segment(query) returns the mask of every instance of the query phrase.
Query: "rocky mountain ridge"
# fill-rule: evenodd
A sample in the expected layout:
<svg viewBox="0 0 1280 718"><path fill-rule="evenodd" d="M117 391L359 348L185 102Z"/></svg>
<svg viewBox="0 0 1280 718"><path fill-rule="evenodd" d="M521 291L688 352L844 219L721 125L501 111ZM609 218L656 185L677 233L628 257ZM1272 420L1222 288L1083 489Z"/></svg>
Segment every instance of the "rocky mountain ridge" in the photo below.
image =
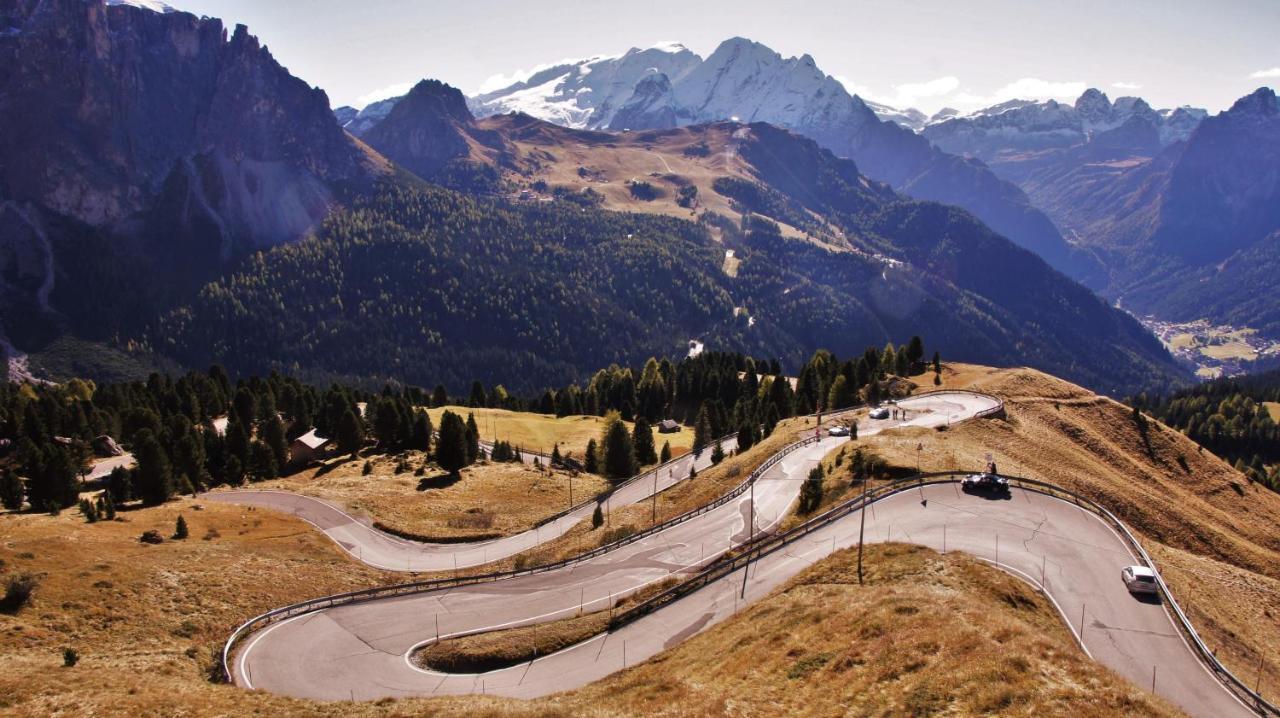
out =
<svg viewBox="0 0 1280 718"><path fill-rule="evenodd" d="M0 65L9 68L0 81L0 243L6 250L0 258L7 332L23 333L11 317L27 317L33 326L64 315L86 331L111 331L104 317L142 311L148 300L191 277L204 277L243 252L295 239L310 231L329 213L342 186L364 184L389 171L384 161L335 125L325 93L291 76L242 25L229 32L219 20L158 7L93 0L4 0L0 12ZM145 278L139 289L121 293L121 284Z"/></svg>

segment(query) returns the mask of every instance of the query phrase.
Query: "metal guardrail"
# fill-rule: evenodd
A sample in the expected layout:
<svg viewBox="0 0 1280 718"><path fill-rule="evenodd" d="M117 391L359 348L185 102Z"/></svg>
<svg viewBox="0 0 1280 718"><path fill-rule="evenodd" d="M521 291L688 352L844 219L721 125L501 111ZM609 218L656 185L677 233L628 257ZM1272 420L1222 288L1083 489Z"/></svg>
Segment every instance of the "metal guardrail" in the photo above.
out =
<svg viewBox="0 0 1280 718"><path fill-rule="evenodd" d="M428 592L548 572L586 561L638 541L720 507L746 492L756 480L790 453L800 448L817 442L820 438L812 436L789 444L771 456L757 468L738 486L709 503L649 528L567 559L531 567L467 576L429 580L365 589L313 599L274 609L246 621L234 630L224 645L222 651L222 668L226 682L234 682L234 676L231 666L231 656L237 644L247 636L270 624L310 612L345 605L392 597Z"/></svg>
<svg viewBox="0 0 1280 718"><path fill-rule="evenodd" d="M1007 477L1025 488L1029 487L1042 493L1066 496L1077 504L1094 512L1114 526L1126 542L1134 549L1140 561L1154 572L1159 589L1176 618L1175 622L1184 633L1205 666L1210 669L1224 686L1261 715L1280 718L1280 708L1269 702L1230 671L1202 639L1173 595L1154 561L1127 526L1109 510L1088 497L1046 482L1018 477Z"/></svg>
<svg viewBox="0 0 1280 718"><path fill-rule="evenodd" d="M243 638L267 625L299 615L336 606L477 584L551 571L591 559L652 535L719 507L744 494L757 479L794 450L819 441L821 436L810 436L786 446L759 466L737 487L708 504L649 528L574 557L536 566L462 577L437 579L365 589L307 600L272 610L250 619L236 628L222 647L222 665L224 677L229 683L235 679L231 667L231 656L236 646ZM976 392L940 390L925 392L914 396L934 396L944 394L980 395L992 399L998 405L975 416L985 416L1004 411L1003 401L996 397ZM849 407L823 413L822 417L832 417L866 407L860 403ZM595 497L567 510L540 525L564 516L599 500ZM612 491L651 475L645 472L616 487ZM812 418L819 414L806 414L797 418ZM657 472L668 462L651 470Z"/></svg>
<svg viewBox="0 0 1280 718"><path fill-rule="evenodd" d="M636 620L739 570L762 557L774 552L871 504L896 494L926 485L955 483L955 479L943 479L968 472L946 471L921 473L842 503L784 533L763 536L748 546L740 547L738 553L715 561L684 582L612 616L609 625L611 631ZM1203 641L1174 597L1155 563L1125 524L1110 511L1088 497L1049 483L1021 477L1005 476L1013 483L1027 490L1070 500L1080 507L1095 513L1114 526L1122 537L1135 551L1142 562L1154 572L1162 595L1172 609L1178 628L1184 632L1199 658L1224 686L1260 715L1280 717L1280 708L1267 701L1232 673Z"/></svg>
<svg viewBox="0 0 1280 718"><path fill-rule="evenodd" d="M535 523L535 527L545 526L588 506L601 503L619 491L634 484L660 473L662 469L667 468L684 459L688 454L683 454L667 461L656 465L651 469L638 474L620 483L611 486L602 492L573 506L544 518ZM723 447L724 443L732 439L736 442L736 432L720 438L716 441ZM538 452L524 452L534 454L542 458L551 458Z"/></svg>

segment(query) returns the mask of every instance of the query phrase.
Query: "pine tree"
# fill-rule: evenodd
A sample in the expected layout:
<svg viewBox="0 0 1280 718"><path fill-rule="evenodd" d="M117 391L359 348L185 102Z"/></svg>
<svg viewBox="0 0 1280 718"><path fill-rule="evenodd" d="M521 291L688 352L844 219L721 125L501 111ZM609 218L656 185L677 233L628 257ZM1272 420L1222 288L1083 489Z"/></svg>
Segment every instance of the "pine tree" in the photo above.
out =
<svg viewBox="0 0 1280 718"><path fill-rule="evenodd" d="M436 445L436 462L445 470L456 476L464 466L468 465L468 443L467 428L462 419L452 411L445 411L441 417L439 435Z"/></svg>
<svg viewBox="0 0 1280 718"><path fill-rule="evenodd" d="M477 423L473 413L469 413L465 426L467 449L467 464L473 463L480 458L479 432Z"/></svg>
<svg viewBox="0 0 1280 718"><path fill-rule="evenodd" d="M378 442L379 447L386 450L399 445L401 437L399 436L400 416L395 403L392 399L384 397L378 401L374 415L374 429Z"/></svg>
<svg viewBox="0 0 1280 718"><path fill-rule="evenodd" d="M941 374L941 363L940 356L939 352L935 351L932 360L933 369L935 374Z"/></svg>
<svg viewBox="0 0 1280 718"><path fill-rule="evenodd" d="M881 371L885 374L895 371L896 363L896 353L892 341L885 346L880 362Z"/></svg>
<svg viewBox="0 0 1280 718"><path fill-rule="evenodd" d="M635 448L630 434L618 413L611 412L606 421L601 443L605 477L617 481L631 477L635 473L636 465Z"/></svg>
<svg viewBox="0 0 1280 718"><path fill-rule="evenodd" d="M478 380L473 382L468 402L468 406L475 408L483 408L487 406L488 402L488 398L482 383Z"/></svg>
<svg viewBox="0 0 1280 718"><path fill-rule="evenodd" d="M633 432L633 442L636 459L641 466L658 463L658 456L655 450L653 432L648 420L643 416L638 416L635 422Z"/></svg>
<svg viewBox="0 0 1280 718"><path fill-rule="evenodd" d="M137 464L134 474L137 482L137 491L145 505L158 505L170 499L173 494L173 479L170 461L162 446L149 429L142 429L134 437L134 454Z"/></svg>
<svg viewBox="0 0 1280 718"><path fill-rule="evenodd" d="M660 463L664 464L670 461L672 457L672 452L670 446L669 441L664 441L664 444L661 450L659 461Z"/></svg>
<svg viewBox="0 0 1280 718"><path fill-rule="evenodd" d="M81 498L79 502L79 510L84 517L87 523L96 523L98 520L98 515L96 508L90 500Z"/></svg>
<svg viewBox="0 0 1280 718"><path fill-rule="evenodd" d="M274 453L265 443L255 441L252 445L250 453L250 474L254 481L265 481L277 478L279 469L276 463Z"/></svg>
<svg viewBox="0 0 1280 718"><path fill-rule="evenodd" d="M188 538L189 534L189 530L186 522L183 516L180 514L176 520L175 531L173 535L173 539L182 540Z"/></svg>
<svg viewBox="0 0 1280 718"><path fill-rule="evenodd" d="M719 464L725 458L725 454L721 441L714 441L710 457L713 465Z"/></svg>
<svg viewBox="0 0 1280 718"><path fill-rule="evenodd" d="M837 376L832 383L828 394L826 407L828 411L832 411L846 408L853 405L855 401L854 389L843 374Z"/></svg>
<svg viewBox="0 0 1280 718"><path fill-rule="evenodd" d="M553 445L553 450L551 456L551 462L552 466L559 466L563 464L563 459L559 449L558 443Z"/></svg>
<svg viewBox="0 0 1280 718"><path fill-rule="evenodd" d="M25 455L24 466L28 474L27 491L28 499L33 507L47 507L51 504L59 509L77 505L80 486L75 464L70 453L62 444L51 443L43 449L32 445L20 451L20 455Z"/></svg>
<svg viewBox="0 0 1280 718"><path fill-rule="evenodd" d="M17 511L22 508L24 497L24 487L22 482L15 472L8 469L0 468L0 502L7 510Z"/></svg>
<svg viewBox="0 0 1280 718"><path fill-rule="evenodd" d="M441 407L447 405L449 400L447 392L443 385L437 384L433 391L431 398L431 407Z"/></svg>
<svg viewBox="0 0 1280 718"><path fill-rule="evenodd" d="M364 440L363 428L355 412L348 408L341 416L339 421L337 435L338 448L340 452L355 456L363 444Z"/></svg>
<svg viewBox="0 0 1280 718"><path fill-rule="evenodd" d="M593 529L599 528L604 522L604 518L601 504L597 503L593 512L592 519L592 525Z"/></svg>
<svg viewBox="0 0 1280 718"><path fill-rule="evenodd" d="M225 437L226 452L230 456L236 457L240 462L242 466L248 462L250 438L244 425L233 416L227 423Z"/></svg>
<svg viewBox="0 0 1280 718"><path fill-rule="evenodd" d="M917 373L922 369L923 365L924 348L921 337L917 335L911 338L906 349L906 354L912 374Z"/></svg>
<svg viewBox="0 0 1280 718"><path fill-rule="evenodd" d="M223 481L229 485L236 486L240 485L243 481L244 477L244 471L242 463L238 457L232 455L227 457L223 469Z"/></svg>
<svg viewBox="0 0 1280 718"><path fill-rule="evenodd" d="M743 421L738 430L737 435L737 451L740 453L747 450L757 442L756 428L756 424L754 420L748 417Z"/></svg>
<svg viewBox="0 0 1280 718"><path fill-rule="evenodd" d="M701 451L715 438L712 432L712 427L707 405L705 403L699 411L695 427L695 434L693 450L695 455L700 455Z"/></svg>
<svg viewBox="0 0 1280 718"><path fill-rule="evenodd" d="M102 503L102 509L101 513L104 519L112 522L116 517L116 507L114 502L110 493L106 492L100 500Z"/></svg>
<svg viewBox="0 0 1280 718"><path fill-rule="evenodd" d="M260 425L259 429L262 440L272 453L277 467L285 467L289 461L288 443L284 423L274 414Z"/></svg>
<svg viewBox="0 0 1280 718"><path fill-rule="evenodd" d="M361 473L362 473L362 476L367 476L371 474L373 468L370 460L366 460L363 465Z"/></svg>
<svg viewBox="0 0 1280 718"><path fill-rule="evenodd" d="M430 416L426 411L417 411L414 418L410 441L410 448L427 453L430 451L433 428Z"/></svg>
<svg viewBox="0 0 1280 718"><path fill-rule="evenodd" d="M594 474L599 474L599 467L598 446L596 440L594 438L589 439L584 457L584 471Z"/></svg>
<svg viewBox="0 0 1280 718"><path fill-rule="evenodd" d="M801 513L807 514L815 510L821 502L823 494L823 473L820 465L812 468L802 485L799 501L799 509Z"/></svg>
<svg viewBox="0 0 1280 718"><path fill-rule="evenodd" d="M771 436L779 420L779 415L776 406L770 404L766 406L762 429L762 437L765 438Z"/></svg>

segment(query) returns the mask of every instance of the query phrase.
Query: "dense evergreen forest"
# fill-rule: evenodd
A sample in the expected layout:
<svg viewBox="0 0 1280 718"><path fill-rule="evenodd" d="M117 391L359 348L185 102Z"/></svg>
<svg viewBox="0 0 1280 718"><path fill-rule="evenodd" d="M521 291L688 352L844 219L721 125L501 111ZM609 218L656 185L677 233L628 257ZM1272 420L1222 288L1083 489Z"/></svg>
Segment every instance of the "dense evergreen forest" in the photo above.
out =
<svg viewBox="0 0 1280 718"><path fill-rule="evenodd" d="M1169 385L1176 373L1151 336L1082 289L954 207L887 198L885 189L858 185L854 177L836 174L815 188L817 206L838 219L845 234L858 233L858 246L893 248L900 261L865 251L844 251L778 235L775 223L755 214L728 222L724 243L713 240L706 224L659 216L601 211L566 202L509 204L432 187L388 187L334 214L313 238L252 256L235 272L206 286L192 302L167 314L150 333L147 345L192 367L216 362L239 374L279 372L313 381L378 386L394 378L418 384L504 381L517 394L581 381L600 365L633 365L649 356L678 357L695 337L715 349L779 358L786 366L797 367L820 346L845 355L918 333L932 337L955 358L993 364L1029 364L1113 394ZM735 274L723 269L726 248L733 248L741 264Z"/></svg>
<svg viewBox="0 0 1280 718"><path fill-rule="evenodd" d="M446 410L437 431L423 406L463 405L567 415L591 414L635 421L632 435L612 420L598 447L584 456L586 469L617 479L629 476L637 466L658 462L651 426L672 417L695 428L695 451L719 437L737 433L740 449L771 433L777 422L794 414L847 407L863 400L875 402L892 386L887 377L938 372L938 354L927 364L923 341L915 337L900 347L873 348L842 361L826 349L815 353L802 367L793 386L777 360L759 361L741 354L708 352L678 362L650 357L638 370L614 364L595 372L589 381L522 397L474 379L462 395L452 396L442 383L431 389L395 383L375 393L335 384L322 388L276 373L233 381L221 365L175 378L155 373L145 381L101 385L78 379L61 384L0 384L0 498L6 508L56 512L76 504L92 520L130 504L151 505L216 485L268 480L300 466L290 442L312 432L332 441L333 450L343 455L414 450L429 453L441 469L454 472L482 457L476 420ZM118 452L117 442L134 455L136 468L115 468L100 486L86 486L82 480L94 456ZM513 446L495 446L493 460L512 460ZM91 504L81 493L104 488Z"/></svg>
<svg viewBox="0 0 1280 718"><path fill-rule="evenodd" d="M1265 404L1280 402L1280 369L1251 376L1216 380L1166 396L1137 396L1130 400L1131 404L1147 411L1165 423L1177 429L1199 444L1232 463L1252 480L1261 482L1280 492L1280 428Z"/></svg>

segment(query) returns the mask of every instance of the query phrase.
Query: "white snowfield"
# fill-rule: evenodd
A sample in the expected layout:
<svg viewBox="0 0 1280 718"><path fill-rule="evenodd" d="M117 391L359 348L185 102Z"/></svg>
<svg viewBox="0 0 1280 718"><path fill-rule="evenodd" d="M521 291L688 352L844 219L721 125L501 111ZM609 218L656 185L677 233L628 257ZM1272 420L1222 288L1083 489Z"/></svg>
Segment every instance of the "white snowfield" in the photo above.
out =
<svg viewBox="0 0 1280 718"><path fill-rule="evenodd" d="M824 437L787 454L758 478L751 495L745 494L701 515L586 561L543 573L316 610L265 627L242 641L231 662L237 685L319 700L366 700L384 697L484 693L530 698L579 687L640 662L725 619L833 551L856 544L860 517L857 510L750 564L745 577L740 569L616 630L519 666L477 674L448 674L420 669L409 661L415 650L438 639L544 622L610 607L620 598L674 574L690 572L750 537L753 517L758 531L769 531L787 514L810 467L848 438ZM1096 515L1078 505L1019 487L1002 500L960 493L957 483L943 483L911 488L873 503L866 517L867 541L907 541L949 551L961 550L990 562L1043 589L1092 657L1140 685L1151 686L1153 667L1157 672L1156 691L1195 716L1244 716L1252 713L1219 683L1186 644L1161 602L1132 597L1119 579L1122 567L1139 562L1119 535ZM999 405L988 397L952 392L901 401L910 425L931 426L961 421ZM861 422L862 436L902 423L891 420Z"/></svg>

